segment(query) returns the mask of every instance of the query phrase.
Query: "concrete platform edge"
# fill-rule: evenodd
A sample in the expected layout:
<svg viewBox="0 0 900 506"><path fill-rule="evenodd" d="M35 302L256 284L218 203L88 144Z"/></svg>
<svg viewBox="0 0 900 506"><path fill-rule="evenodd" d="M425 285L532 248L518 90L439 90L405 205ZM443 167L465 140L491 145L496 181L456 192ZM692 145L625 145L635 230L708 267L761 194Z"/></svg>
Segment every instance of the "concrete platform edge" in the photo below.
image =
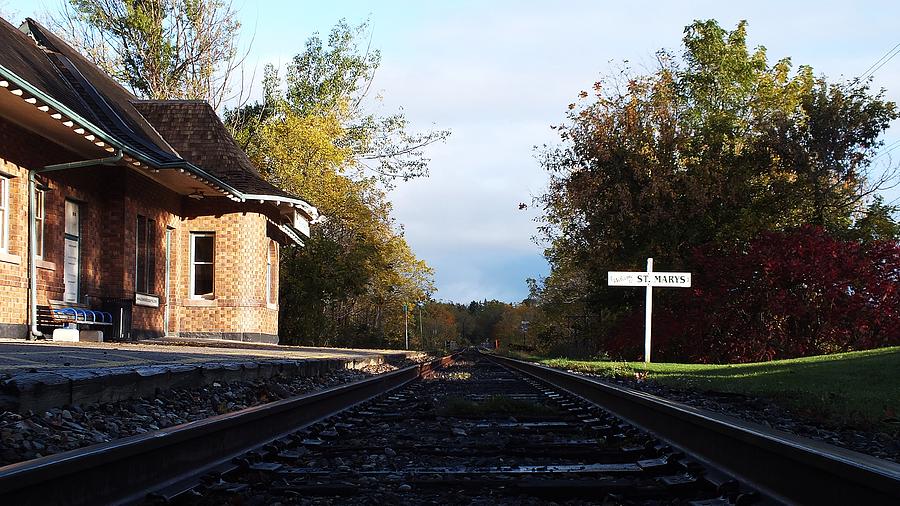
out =
<svg viewBox="0 0 900 506"><path fill-rule="evenodd" d="M2 388L6 400L14 405L2 407L24 413L28 411L37 412L68 405L81 405L116 402L121 400L153 396L159 391L175 388L197 388L217 382L250 381L280 376L288 378L322 376L333 370L346 369L358 369L371 365L383 364L386 358L380 354L368 357L352 359L319 358L295 359L222 361L191 364L165 364L130 367L95 368L87 369L75 368L19 373L3 381Z"/></svg>

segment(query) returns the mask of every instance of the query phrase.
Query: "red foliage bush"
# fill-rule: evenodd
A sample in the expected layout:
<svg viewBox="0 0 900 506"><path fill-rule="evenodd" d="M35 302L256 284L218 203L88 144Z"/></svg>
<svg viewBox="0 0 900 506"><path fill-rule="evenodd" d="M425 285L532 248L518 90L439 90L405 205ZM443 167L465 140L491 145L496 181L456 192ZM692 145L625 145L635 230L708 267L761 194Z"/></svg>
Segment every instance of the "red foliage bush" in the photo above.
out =
<svg viewBox="0 0 900 506"><path fill-rule="evenodd" d="M791 232L763 234L742 249L710 246L696 249L692 259L693 287L661 301L654 309L653 358L719 363L760 361L873 348L900 344L900 243L889 241L862 243L834 238L818 227L805 227ZM609 348L610 353L633 357L643 342L643 308L637 308L634 313L623 319Z"/></svg>

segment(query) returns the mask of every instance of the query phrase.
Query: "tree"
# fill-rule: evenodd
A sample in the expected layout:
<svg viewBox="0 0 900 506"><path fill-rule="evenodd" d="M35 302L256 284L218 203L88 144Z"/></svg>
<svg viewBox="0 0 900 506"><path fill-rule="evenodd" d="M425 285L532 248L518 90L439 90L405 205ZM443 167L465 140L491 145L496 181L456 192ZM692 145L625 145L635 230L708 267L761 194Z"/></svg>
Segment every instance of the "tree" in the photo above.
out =
<svg viewBox="0 0 900 506"><path fill-rule="evenodd" d="M415 257L390 217L391 208L385 193L372 178L352 179L344 172L352 153L335 141L343 136L343 129L336 115L329 113L303 115L284 107L257 126L256 140L247 147L248 155L266 178L292 193L301 195L317 205L325 220L313 227L312 235L303 248L284 248L281 290L283 308L291 308L281 313L281 331L285 342L325 345L385 345L384 338L402 336L402 304L424 300L434 290L431 269Z"/></svg>
<svg viewBox="0 0 900 506"><path fill-rule="evenodd" d="M351 28L343 19L332 29L326 42L316 33L306 41L305 50L295 56L282 79L277 69L271 66L266 67L264 85L266 96L263 103L232 111L227 116L235 132L243 132L242 142L247 148L256 142L258 129L273 116L287 110L299 116L324 116L336 118L342 128L341 135L332 139L334 144L350 152L345 168L355 177L373 177L388 190L398 181L428 176L428 159L423 149L434 143L445 141L450 134L448 130L409 131L409 122L402 112L382 116L372 113L369 94L381 59L379 50L358 44L368 28L366 23Z"/></svg>
<svg viewBox="0 0 900 506"><path fill-rule="evenodd" d="M128 87L139 97L150 99L203 99L217 109L229 95L233 75L242 63L237 47L240 23L232 6L224 0L68 0L61 11L51 17L51 27L64 36L68 42L98 65L103 70Z"/></svg>
<svg viewBox="0 0 900 506"><path fill-rule="evenodd" d="M876 241L900 241L900 224L893 218L898 212L897 206L885 205L882 195L876 195L848 232L847 237L867 242Z"/></svg>
<svg viewBox="0 0 900 506"><path fill-rule="evenodd" d="M856 81L831 83L803 65L794 72L787 57L769 65L765 48L747 49L745 22L728 32L713 21L697 21L685 29L683 57L660 51L655 72L636 76L628 69L595 85L592 93L582 92L580 101L569 106L568 121L559 127L561 145L543 149L540 162L551 175L548 191L536 200L546 211L540 228L552 274L536 290L557 340L571 339L585 328L609 341L611 331L641 305L637 291L611 291L606 285L607 270L642 269L647 256L671 270L692 270L695 248L708 244L742 248L766 232L789 231L808 224L820 226L834 236L880 237L892 233L890 212L871 198L891 177L874 177L869 173L885 129L898 115L894 103L884 100L884 92L871 93L867 83ZM673 293L658 296L660 308L675 302ZM603 344L595 342L593 348L603 352Z"/></svg>
<svg viewBox="0 0 900 506"><path fill-rule="evenodd" d="M377 51L362 52L355 41L363 27L352 29L342 22L332 32L326 47L316 34L308 40L304 51L295 58L284 79L270 66L264 74L264 101L226 112L226 120L264 178L316 205L325 219L314 227L305 248L285 248L281 281L281 299L286 310L279 315L283 342L325 345L372 346L397 346L403 344L403 305L427 300L434 291L431 268L415 256L392 217L387 192L394 179L422 176L427 172L412 170L416 166L427 167L427 159L414 149L384 158L394 172L367 173L365 159L381 152L373 148L381 137L391 147L409 137L397 122L366 113L361 101L380 61ZM446 136L435 133L425 135L431 143Z"/></svg>
<svg viewBox="0 0 900 506"><path fill-rule="evenodd" d="M695 249L693 263L696 267L691 290L679 290L674 304L662 307L654 317L654 347L661 359L703 362L746 362L779 359L896 345L900 341L900 245L895 241L860 241L835 238L821 227L806 226L785 232L765 232L747 244L739 246L711 244ZM643 331L642 314L638 312L623 321L608 349L614 355L637 359Z"/></svg>

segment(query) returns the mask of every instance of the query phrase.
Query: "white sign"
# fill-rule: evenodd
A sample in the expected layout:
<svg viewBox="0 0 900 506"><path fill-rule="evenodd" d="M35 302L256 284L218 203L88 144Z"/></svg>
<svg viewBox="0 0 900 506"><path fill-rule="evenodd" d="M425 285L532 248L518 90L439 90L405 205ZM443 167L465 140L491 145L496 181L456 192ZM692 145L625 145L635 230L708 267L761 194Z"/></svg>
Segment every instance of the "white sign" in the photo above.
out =
<svg viewBox="0 0 900 506"><path fill-rule="evenodd" d="M295 210L294 213L293 225L295 229L299 231L307 237L310 237L310 226L309 222L305 217L300 214L300 212Z"/></svg>
<svg viewBox="0 0 900 506"><path fill-rule="evenodd" d="M137 293L135 293L135 305L139 306L143 306L157 308L160 306L160 299L158 296L138 293Z"/></svg>
<svg viewBox="0 0 900 506"><path fill-rule="evenodd" d="M647 258L647 272L630 272L608 271L608 286L631 286L646 287L645 338L645 350L644 361L649 364L651 351L652 287L691 287L691 273L683 272L653 272L653 258Z"/></svg>
<svg viewBox="0 0 900 506"><path fill-rule="evenodd" d="M683 272L620 272L612 271L608 273L608 286L643 286L666 287L691 287L691 273Z"/></svg>

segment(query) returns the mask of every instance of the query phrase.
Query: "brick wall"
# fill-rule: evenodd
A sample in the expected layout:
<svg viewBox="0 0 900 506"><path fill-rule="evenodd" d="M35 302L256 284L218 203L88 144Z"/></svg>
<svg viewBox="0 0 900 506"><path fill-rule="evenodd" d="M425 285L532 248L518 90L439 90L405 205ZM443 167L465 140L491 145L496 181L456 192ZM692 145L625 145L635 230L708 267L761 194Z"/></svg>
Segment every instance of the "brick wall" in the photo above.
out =
<svg viewBox="0 0 900 506"><path fill-rule="evenodd" d="M258 204L237 204L223 198L207 198L197 201L181 196L143 175L122 166L101 166L48 173L40 179L48 189L45 195L44 259L38 263L38 303L63 299L64 209L66 198L78 202L81 210L81 300L96 308L104 297L134 300L135 278L136 221L139 214L156 221L154 286L148 291L160 297L160 308L133 306L132 324L136 337L154 337L164 335L166 228L172 229L169 269L171 282L169 333L174 335L277 341L277 305L266 304L266 258L273 237L283 241L276 229L266 224L266 214L275 219L273 206ZM23 338L27 316L27 168L82 159L39 137L0 119L0 171L11 176L11 253L0 258L0 334ZM214 301L190 299L190 232L215 232ZM277 299L277 246L273 263L274 291Z"/></svg>
<svg viewBox="0 0 900 506"><path fill-rule="evenodd" d="M194 335L209 333L221 334L223 338L238 339L242 337L230 334L262 334L274 337L277 333L277 306L269 306L266 301L266 268L265 259L268 252L270 239L267 233L267 223L265 217L257 213L243 212L233 212L219 216L197 216L195 211L195 216L184 220L179 239L179 257L189 259L191 232L211 232L215 233L214 246L214 300L191 299L189 294L190 286L190 261L184 262L184 269L180 272L179 285L181 289L178 295L183 302L179 314L181 332Z"/></svg>
<svg viewBox="0 0 900 506"><path fill-rule="evenodd" d="M8 254L0 254L0 333L8 337L25 337L27 332L28 304L28 264L27 260L28 244L27 213L28 209L28 169L78 159L78 156L27 131L0 117L0 171L9 178L10 215L9 220L9 243ZM53 258L40 263L37 270L38 288L43 291L58 289L62 291L61 280L59 287L55 283Z"/></svg>
<svg viewBox="0 0 900 506"><path fill-rule="evenodd" d="M26 254L27 238L27 228L16 217L27 212L27 171L0 156L0 172L9 179L9 244L7 252L0 252L0 329L14 337L25 337L27 308L27 258ZM0 138L0 144L7 140Z"/></svg>

